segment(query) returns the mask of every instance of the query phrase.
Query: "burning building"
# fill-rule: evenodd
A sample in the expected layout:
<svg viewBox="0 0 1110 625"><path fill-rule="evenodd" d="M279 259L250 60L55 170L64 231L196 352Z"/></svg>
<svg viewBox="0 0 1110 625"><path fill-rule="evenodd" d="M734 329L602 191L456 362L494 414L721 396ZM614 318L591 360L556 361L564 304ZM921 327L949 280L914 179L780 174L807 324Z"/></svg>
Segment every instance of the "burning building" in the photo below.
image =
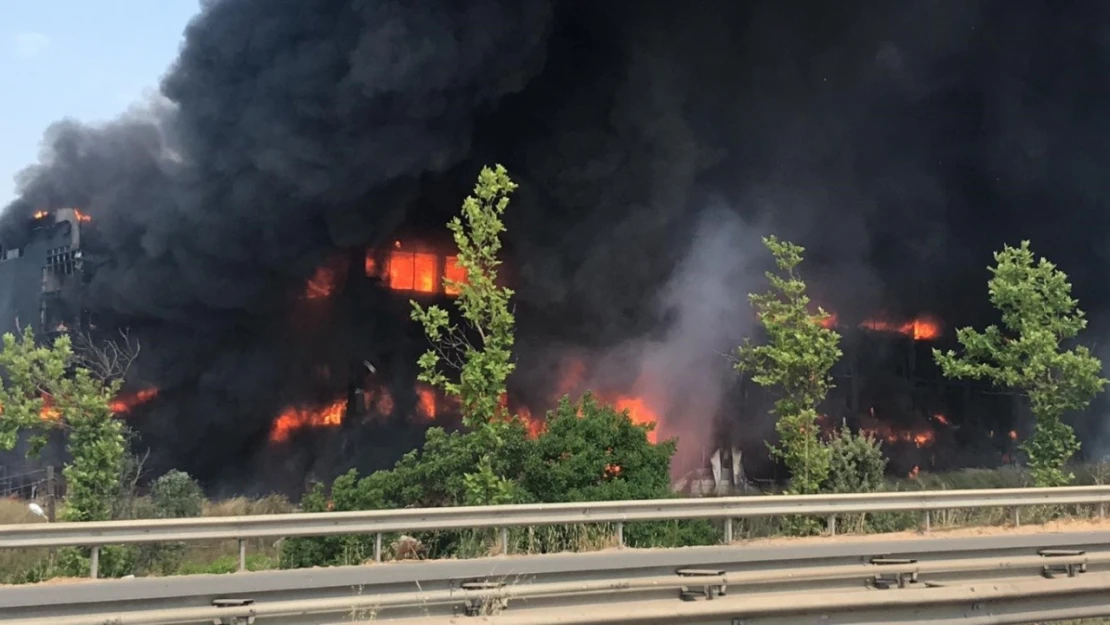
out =
<svg viewBox="0 0 1110 625"><path fill-rule="evenodd" d="M82 326L82 310L71 308L62 297L63 287L80 280L82 271L81 226L88 218L75 208L62 208L54 211L39 210L34 212L25 226L32 233L23 246L0 247L0 324L0 332L17 332L21 327L30 326L40 333L51 334Z"/></svg>
<svg viewBox="0 0 1110 625"><path fill-rule="evenodd" d="M755 328L745 294L762 287L766 258L758 237L770 231L808 247L804 273L816 300L835 312L847 338L827 421L874 429L892 445L907 446L915 465L996 461L972 450L991 432L1020 432L1027 423L1007 395L938 379L928 349L952 342L952 328L995 321L984 291L991 251L1024 238L1071 274L1096 340L1109 327L1101 239L1108 231L1102 173L1110 164L1110 134L1099 104L1110 87L1102 77L1107 43L1099 28L1110 8L1097 3L1017 2L678 2L659 0L401 3L322 0L279 7L256 0L208 2L186 29L181 53L146 108L99 127L64 121L48 130L41 161L21 176L18 197L0 216L0 246L14 255L0 264L3 325L34 318L45 330L87 316L103 327L127 327L144 346L129 384L158 391L128 417L152 451L151 469L182 467L214 488L265 490L355 466L371 471L418 445L429 422L452 425L451 407L415 381L415 359L427 342L409 320L409 299L450 302L439 280L455 270L443 229L482 165L501 161L521 185L507 214L505 267L516 294L518 371L511 383L510 402L539 413L562 390L592 389L679 440L681 465L703 466L717 447L746 449L743 461L766 456L762 441L771 429L764 399L731 371L724 355ZM42 271L66 244L79 280L68 279L56 297L42 288ZM79 235L35 227L35 213L59 214L67 206L89 216ZM1101 407L1076 421L1089 453L1100 449ZM939 334L917 317L925 311L945 323Z"/></svg>

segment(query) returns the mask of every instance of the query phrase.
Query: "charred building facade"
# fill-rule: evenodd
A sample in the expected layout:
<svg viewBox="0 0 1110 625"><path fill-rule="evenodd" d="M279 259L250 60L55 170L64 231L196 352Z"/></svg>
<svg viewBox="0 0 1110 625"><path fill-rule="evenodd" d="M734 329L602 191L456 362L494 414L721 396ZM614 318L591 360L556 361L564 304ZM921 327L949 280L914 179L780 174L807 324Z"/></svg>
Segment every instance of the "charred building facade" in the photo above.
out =
<svg viewBox="0 0 1110 625"><path fill-rule="evenodd" d="M516 296L518 368L510 383L510 404L537 415L560 395L588 389L679 440L678 470L709 466L714 450L740 448L749 475L774 476L763 443L773 428L766 398L731 371L726 354L757 329L746 294L765 288L768 259L759 237L771 232L807 247L803 272L814 300L840 315L845 353L827 409L830 428L846 420L899 446L896 470L998 462L1028 423L1008 394L942 380L931 364L930 347L950 344L956 327L996 322L986 291L991 252L1024 239L1070 274L1091 324L1083 338L1096 352L1110 325L1110 290L1106 289L1110 148L1107 18L1110 5L1047 0L916 2L561 0L438 2L225 0L207 3L186 29L181 51L152 101L105 125L62 121L47 132L40 161L21 176L16 200L1 213L0 324L38 323L48 332L90 318L99 328L129 328L144 348L129 374L129 392L157 389L157 397L127 413L156 471L182 467L216 490L261 492L352 467L373 471L418 446L429 422L452 424L450 405L416 383L415 359L428 343L411 321L409 299L450 302L437 281L452 270L450 241L437 241L483 164L503 163L520 186L507 213L505 268ZM1073 417L1089 457L1102 454L1105 405ZM35 232L36 212L76 207L92 221L50 218L51 226ZM917 336L925 313L946 325L937 338ZM42 270L65 276L57 303ZM927 423L936 442L917 445Z"/></svg>
<svg viewBox="0 0 1110 625"><path fill-rule="evenodd" d="M34 213L26 226L30 233L23 246L0 247L0 332L15 332L25 327L32 327L38 335L47 336L88 325L87 314L71 305L63 296L64 289L77 287L83 278L84 264L81 243L81 228L87 217L76 208L60 208L52 211L39 210Z"/></svg>

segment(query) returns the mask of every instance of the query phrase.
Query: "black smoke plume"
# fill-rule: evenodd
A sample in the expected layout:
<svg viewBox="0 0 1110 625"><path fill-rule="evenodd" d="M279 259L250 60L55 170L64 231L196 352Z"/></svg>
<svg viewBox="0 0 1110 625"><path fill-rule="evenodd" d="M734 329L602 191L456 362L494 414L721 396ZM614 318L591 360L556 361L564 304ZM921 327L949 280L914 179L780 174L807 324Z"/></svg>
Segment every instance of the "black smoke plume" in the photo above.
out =
<svg viewBox="0 0 1110 625"><path fill-rule="evenodd" d="M347 390L351 363L378 362L382 378L411 389L412 357L424 344L405 322L407 302L358 279L362 248L388 244L397 230L436 231L455 210L482 163L502 162L522 185L508 216L510 263L520 304L521 385L543 387L560 350L570 345L608 352L633 344L666 345L675 319L701 319L672 297L703 298L706 289L674 286L706 257L697 253L708 211L726 211L747 230L731 250L716 239L710 247L728 268L761 254L754 233L774 231L809 247L808 275L819 300L850 320L881 310L895 316L932 312L953 326L991 322L984 284L991 251L1025 237L1072 276L1098 336L1110 301L1104 281L1110 218L1110 122L1103 111L1110 91L1106 3L1074 0L862 1L456 0L211 0L188 26L179 58L169 70L154 101L102 127L63 121L47 131L40 163L20 175L19 198L2 213L0 244L19 245L32 211L73 205L93 216L86 244L94 275L73 297L103 322L132 327L145 346L132 383L163 389L139 427L159 466L178 466L236 490L253 482L272 419L288 404L329 401ZM323 460L374 468L417 444L420 428L399 424L346 433L342 449L314 447L264 469L304 473ZM305 282L325 262L345 269L339 293L322 305L301 302ZM750 263L748 275L713 284L746 292L759 265ZM396 400L401 413L416 400L402 390ZM750 314L742 305L733 315L743 328ZM711 323L728 325L727 313L716 312Z"/></svg>

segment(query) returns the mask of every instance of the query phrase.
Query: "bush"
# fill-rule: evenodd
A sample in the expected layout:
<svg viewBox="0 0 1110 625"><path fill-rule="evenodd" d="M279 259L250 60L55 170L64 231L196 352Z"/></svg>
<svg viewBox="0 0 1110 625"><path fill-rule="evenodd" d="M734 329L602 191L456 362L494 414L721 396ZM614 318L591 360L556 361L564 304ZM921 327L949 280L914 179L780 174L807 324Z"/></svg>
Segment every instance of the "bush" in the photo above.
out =
<svg viewBox="0 0 1110 625"><path fill-rule="evenodd" d="M201 516L205 501L201 486L187 473L176 470L171 470L157 479L152 486L146 516L157 518L192 518ZM139 549L136 558L138 567L144 571L156 571L164 575L173 574L179 567L184 559L187 546L185 542L142 545Z"/></svg>
<svg viewBox="0 0 1110 625"><path fill-rule="evenodd" d="M883 454L879 441L870 435L862 433L854 434L845 425L828 443L830 454L830 472L822 488L825 492L842 493L854 493L875 492L884 489L887 460Z"/></svg>
<svg viewBox="0 0 1110 625"><path fill-rule="evenodd" d="M547 417L546 430L531 440L525 425L516 419L500 428L500 453L492 458L494 472L512 482L513 503L533 503L671 498L669 468L676 446L673 440L654 445L647 440L648 427L633 423L629 415L597 402L588 393L577 403L565 398ZM428 430L423 448L405 455L392 470L380 471L362 479L353 471L336 479L329 490L320 484L304 498L303 509L308 512L434 507L464 505L469 494L464 476L475 474L486 451L475 433L448 433L436 427ZM374 536L289 539L283 544L281 559L282 568L359 563L372 557ZM511 531L509 547L515 551L552 552L611 543L615 534L612 528L553 527ZM718 534L710 522L696 521L631 523L624 528L625 542L631 546L681 546L714 542ZM488 530L421 532L412 537L421 542L429 558L490 554L500 549L498 532ZM383 536L383 550L397 537Z"/></svg>
<svg viewBox="0 0 1110 625"><path fill-rule="evenodd" d="M192 518L201 516L205 501L203 492L199 484L190 476L184 472L176 470L171 470L157 479L153 484L151 490L151 500L158 518Z"/></svg>
<svg viewBox="0 0 1110 625"><path fill-rule="evenodd" d="M852 432L846 425L829 440L827 445L830 453L830 470L822 489L826 492L839 493L860 493L880 491L886 489L885 474L887 460L882 451L880 442L869 434ZM883 514L878 517L863 514L846 516L838 521L848 531L863 532L870 530L891 531L902 519Z"/></svg>

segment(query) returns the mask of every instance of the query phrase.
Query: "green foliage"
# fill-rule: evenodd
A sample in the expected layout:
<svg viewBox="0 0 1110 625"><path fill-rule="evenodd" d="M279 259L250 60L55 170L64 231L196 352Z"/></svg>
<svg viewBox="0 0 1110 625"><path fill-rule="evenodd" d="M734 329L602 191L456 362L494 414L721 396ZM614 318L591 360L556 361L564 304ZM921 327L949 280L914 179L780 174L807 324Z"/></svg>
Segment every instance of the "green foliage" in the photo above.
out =
<svg viewBox="0 0 1110 625"><path fill-rule="evenodd" d="M611 405L600 403L588 393L575 403L564 397L553 412L548 415L544 433L536 439L526 460L521 482L522 488L538 502L603 501L669 498L675 496L670 489L669 464L676 450L676 443L673 439L654 444L648 440L648 433L655 425L634 424L627 410L618 412ZM625 543L631 546L682 546L717 542L718 536L711 523L700 520L674 522L647 522L627 524L624 529ZM555 551L565 547L574 528L560 528L562 534L550 534L545 544L541 541L540 550Z"/></svg>
<svg viewBox="0 0 1110 625"><path fill-rule="evenodd" d="M433 347L418 359L421 372L419 379L442 389L448 394L459 398L465 425L473 429L495 420L501 413L501 399L506 389L506 380L516 366L511 362L515 320L510 305L513 290L497 284L501 235L505 231L502 216L509 203L509 195L518 187L499 164L493 169L483 167L472 195L466 198L462 207L462 219L455 217L447 223L458 249L457 262L466 271L466 281L457 282L444 278L444 285L458 291L456 305L464 325L452 321L447 311L437 306L424 308L414 301L412 318L422 324ZM451 378L444 370L444 366L451 372Z"/></svg>
<svg viewBox="0 0 1110 625"><path fill-rule="evenodd" d="M185 472L172 470L156 479L151 488L147 518L193 518L201 516L204 504L204 496L199 484ZM141 570L156 571L164 575L174 574L180 567L184 560L188 544L181 542L144 545L139 548L137 567Z"/></svg>
<svg viewBox="0 0 1110 625"><path fill-rule="evenodd" d="M880 442L870 434L852 432L846 425L827 443L830 453L829 474L823 490L835 493L854 493L875 492L883 489L885 482L885 470L888 462L883 454Z"/></svg>
<svg viewBox="0 0 1110 625"><path fill-rule="evenodd" d="M204 503L204 494L199 484L187 473L177 470L170 470L155 481L151 488L151 500L154 507L156 518L192 518L201 516Z"/></svg>
<svg viewBox="0 0 1110 625"><path fill-rule="evenodd" d="M72 355L68 337L62 337L51 347L37 345L31 328L27 327L19 337L7 332L2 338L3 349L0 353L0 367L8 380L0 379L0 408L3 416L0 420L0 450L12 450L21 431L41 431L45 424L41 417L44 405L45 381L59 380L64 377Z"/></svg>
<svg viewBox="0 0 1110 625"><path fill-rule="evenodd" d="M509 304L514 291L497 284L501 235L505 230L502 217L509 204L509 196L517 187L502 165L483 168L471 196L464 199L461 217L454 217L447 224L458 249L457 263L465 272L466 278L463 282L444 278L444 286L458 292L456 304L462 323L452 321L448 312L437 306L423 307L413 300L412 318L423 326L432 347L419 358L420 379L459 399L463 424L477 433L480 445L489 456L498 454L506 435L503 402L507 379L515 367L512 358L515 319ZM493 457L484 457L475 469L465 475L469 504L498 504L512 500L513 488L510 479L495 471Z"/></svg>
<svg viewBox="0 0 1110 625"><path fill-rule="evenodd" d="M479 432L448 433L439 428L429 428L423 448L405 455L392 470L378 471L360 480L354 470L335 480L329 492L320 484L303 499L302 509L311 512L466 505L472 502L472 476L483 474L482 464L490 461L489 470L496 476L511 476L502 501L518 503L639 499L669 497L669 463L675 449L674 440L654 445L647 440L648 426L634 424L627 412L618 412L587 395L575 404L564 398L549 416L546 430L533 440L519 421L504 423L501 452L489 455ZM281 562L282 568L358 563L373 556L373 536L290 539L282 547ZM625 538L629 545L678 545L711 543L716 534L711 525L701 521L673 523L633 523L625 527ZM431 532L416 535L431 557L448 557L488 551L495 538L489 531ZM581 544L585 535L580 528L553 528L532 532L514 532L511 541L535 551L559 551ZM382 548L387 549L393 537L387 537Z"/></svg>
<svg viewBox="0 0 1110 625"><path fill-rule="evenodd" d="M1006 246L994 255L995 262L988 285L990 300L1002 317L1002 328L992 325L980 332L970 328L960 328L956 334L964 353L934 351L934 356L945 376L955 378L987 379L997 384L1018 390L1027 397L1036 420L1034 434L1022 444L1035 483L1041 487L1068 484L1075 476L1064 468L1080 447L1071 427L1061 420L1065 412L1084 409L1108 381L1100 376L1101 362L1082 345L1069 350L1061 348L1064 342L1075 338L1088 324L1072 293L1066 274L1045 258L1036 261L1027 240L1018 247Z"/></svg>
<svg viewBox="0 0 1110 625"><path fill-rule="evenodd" d="M533 443L525 461L521 487L539 502L626 500L665 496L669 491L669 465L676 448L674 439L652 445L647 438L648 426L633 423L627 411L619 412L609 405L598 403L588 392L578 403L564 397L553 412L548 415L546 429Z"/></svg>
<svg viewBox="0 0 1110 625"><path fill-rule="evenodd" d="M108 545L100 548L98 564L98 578L118 578L134 574L138 561L139 550L130 545ZM87 577L90 570L90 548L64 548L58 552L58 569L62 575L72 577Z"/></svg>
<svg viewBox="0 0 1110 625"><path fill-rule="evenodd" d="M791 491L797 493L815 493L825 481L829 472L829 451L820 438L817 408L833 385L829 371L842 354L838 345L840 337L835 330L823 327L822 322L830 316L820 307L816 316L809 312L810 300L806 293L806 285L796 271L802 261L804 248L773 236L762 239L774 257L778 272L766 272L771 287L767 292L748 296L767 335L766 345L754 345L749 339L739 348L737 370L742 374L751 373L753 381L762 386L776 388L780 394L772 409L777 418L776 429L780 439L771 451L784 461L791 473Z"/></svg>
<svg viewBox="0 0 1110 625"><path fill-rule="evenodd" d="M67 484L66 521L109 520L116 502L126 448L121 423L114 418L110 405L120 385L120 381L104 382L93 377L87 369L74 366L74 356L69 336L61 336L49 347L37 345L32 330L28 327L19 338L11 334L4 334L0 363L8 379L6 384L0 384L0 405L4 411L0 423L0 448L11 449L22 429L41 432L46 427L60 425L66 429L71 460L63 469ZM57 418L41 419L45 396L51 399L50 410Z"/></svg>

